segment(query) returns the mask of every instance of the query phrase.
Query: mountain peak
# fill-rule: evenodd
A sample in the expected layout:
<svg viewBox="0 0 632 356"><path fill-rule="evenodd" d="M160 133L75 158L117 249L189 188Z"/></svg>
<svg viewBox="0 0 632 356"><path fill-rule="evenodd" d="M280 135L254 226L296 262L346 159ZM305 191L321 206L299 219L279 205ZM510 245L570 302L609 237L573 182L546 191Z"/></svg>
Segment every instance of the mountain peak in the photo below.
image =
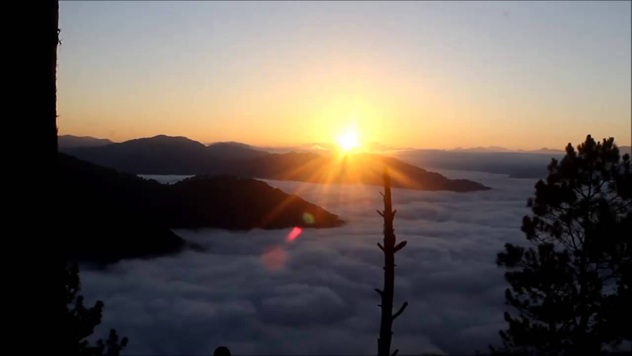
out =
<svg viewBox="0 0 632 356"><path fill-rule="evenodd" d="M94 147L106 145L114 143L110 140L106 139L102 139L89 136L62 135L61 135L58 135L58 143L59 147L65 148L78 147Z"/></svg>
<svg viewBox="0 0 632 356"><path fill-rule="evenodd" d="M147 137L129 140L119 144L127 146L136 145L157 145L164 146L164 145L171 146L177 146L204 147L202 143L195 141L183 136L170 136L161 134L151 137Z"/></svg>
<svg viewBox="0 0 632 356"><path fill-rule="evenodd" d="M234 141L219 141L217 142L213 142L208 144L207 147L220 147L218 146L234 147L252 149L254 149L254 147L245 143L238 142Z"/></svg>

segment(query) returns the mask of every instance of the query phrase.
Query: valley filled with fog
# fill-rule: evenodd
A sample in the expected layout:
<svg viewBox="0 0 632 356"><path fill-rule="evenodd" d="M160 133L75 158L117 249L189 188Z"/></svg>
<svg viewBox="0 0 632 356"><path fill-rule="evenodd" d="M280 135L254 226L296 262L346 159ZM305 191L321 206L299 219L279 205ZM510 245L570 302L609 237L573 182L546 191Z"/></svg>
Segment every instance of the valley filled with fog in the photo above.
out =
<svg viewBox="0 0 632 356"><path fill-rule="evenodd" d="M292 229L242 232L232 232L210 229L174 231L181 237L202 247L176 255L146 260L126 260L112 265L103 271L82 268L82 292L90 304L99 299L105 302L104 319L96 334L102 337L111 326L131 341L124 354L149 354L162 355L189 354L210 355L218 345L227 345L234 354L372 354L376 352L380 317L379 296L373 289L383 285L383 256L376 243L382 241L382 220L375 210L382 209L380 186L334 185L265 180L272 186L297 195L338 215L348 222L344 227L325 229L305 229L290 236ZM409 244L396 255L395 309L408 300L409 307L394 323L393 350L399 347L401 355L437 352L472 355L476 350L486 352L489 344L499 344L498 330L506 326L503 320L505 282L502 269L495 266L495 257L506 242L520 243L525 241L520 230L521 218L529 212L525 203L532 194L536 178L516 179L503 175L475 172L438 170L447 177L471 179L489 186L493 190L462 193L393 189L393 205L398 211L394 223L398 241L407 240ZM166 177L165 182L172 182L178 177Z"/></svg>

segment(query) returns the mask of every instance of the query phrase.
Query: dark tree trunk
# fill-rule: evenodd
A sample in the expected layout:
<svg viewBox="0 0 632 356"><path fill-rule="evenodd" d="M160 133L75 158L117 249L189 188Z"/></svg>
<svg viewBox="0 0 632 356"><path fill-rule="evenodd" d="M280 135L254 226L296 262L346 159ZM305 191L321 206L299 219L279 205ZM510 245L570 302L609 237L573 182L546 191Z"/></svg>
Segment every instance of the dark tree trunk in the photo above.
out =
<svg viewBox="0 0 632 356"><path fill-rule="evenodd" d="M58 170L57 116L56 93L57 52L59 41L59 0L43 0L35 2L28 2L18 5L21 10L12 12L18 17L15 21L16 31L21 33L20 50L12 53L25 68L21 71L11 68L21 75L18 85L12 90L17 99L8 105L17 109L10 111L19 127L7 137L15 136L25 147L19 149L19 156L11 173L16 175L20 189L13 187L17 192L12 208L15 219L10 223L21 228L20 234L10 237L25 245L18 250L6 252L16 253L16 258L22 266L16 266L20 271L20 286L11 289L20 290L21 302L29 304L27 316L20 313L19 334L30 341L19 347L26 353L38 354L37 348L45 348L47 354L67 354L58 336L54 338L47 334L62 333L66 330L62 317L66 311L64 278L65 274L65 245L61 242L64 236L59 233L58 224L60 199L57 194ZM14 340L12 344L21 344Z"/></svg>
<svg viewBox="0 0 632 356"><path fill-rule="evenodd" d="M7 90L3 92L5 117L3 129L5 148L3 152L5 191L3 195L4 219L3 250L6 256L4 280L6 304L12 312L5 313L5 339L25 354L65 354L58 336L66 330L63 319L66 307L64 277L65 269L64 246L59 244L60 236L57 226L59 202L56 192L57 173L56 84L56 71L58 38L59 0L41 0L33 2L25 1L10 2L6 17L9 22L5 44L8 63L4 67Z"/></svg>
<svg viewBox="0 0 632 356"><path fill-rule="evenodd" d="M396 355L399 350L395 350L391 355L392 327L392 323L404 310L408 304L406 301L394 315L393 312L394 290L394 283L395 253L401 249L406 245L406 240L396 245L396 238L393 226L393 220L396 213L392 208L391 187L389 172L385 169L384 176L384 193L382 194L384 199L384 210L378 213L383 217L384 223L384 236L383 245L378 243L379 248L384 252L384 285L382 290L376 289L381 298L381 320L379 337L378 342L378 356L387 356Z"/></svg>
<svg viewBox="0 0 632 356"><path fill-rule="evenodd" d="M42 41L41 66L36 69L42 72L42 80L41 87L34 89L41 93L41 104L34 106L41 108L41 113L35 113L38 121L42 124L34 125L34 130L32 134L36 136L37 141L42 143L41 150L42 160L54 167L56 166L58 148L57 133L57 125L56 121L57 115L56 75L57 67L57 49L59 42L59 4L58 0L49 0L43 2L41 6L46 8L44 17L46 21Z"/></svg>
<svg viewBox="0 0 632 356"><path fill-rule="evenodd" d="M42 166L47 168L52 174L50 178L45 180L42 189L42 212L49 217L50 224L41 224L37 232L41 239L49 239L41 245L51 249L47 252L53 254L51 258L45 260L51 263L46 277L50 278L49 302L47 306L53 315L64 315L67 309L64 279L66 270L66 252L67 248L58 226L57 204L61 200L57 193L57 188L59 180L58 161L57 99L57 71L59 36L59 0L46 0L41 3L44 24L41 35L41 54L36 57L42 61L37 66L38 76L42 78L41 85L36 87L38 103L32 114L32 120L37 123L33 128L33 134L37 142L41 143L41 150L36 153L40 158L35 157L35 161L40 161ZM52 345L53 354L56 349L64 353L68 350L65 342Z"/></svg>

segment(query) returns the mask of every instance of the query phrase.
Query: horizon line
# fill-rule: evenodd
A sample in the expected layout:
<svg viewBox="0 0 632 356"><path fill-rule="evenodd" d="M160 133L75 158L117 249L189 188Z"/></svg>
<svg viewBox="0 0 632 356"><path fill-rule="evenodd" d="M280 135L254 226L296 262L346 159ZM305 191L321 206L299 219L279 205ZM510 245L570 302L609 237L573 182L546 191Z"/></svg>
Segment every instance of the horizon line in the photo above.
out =
<svg viewBox="0 0 632 356"><path fill-rule="evenodd" d="M370 151L401 151L422 150L466 152L489 153L514 153L534 153L541 152L545 153L554 152L564 152L563 148L555 148L543 147L536 149L520 149L494 145L488 146L481 146L465 147L459 146L451 148L415 147L400 147L384 145L377 141L373 141L365 144ZM316 142L309 142L293 145L255 145L240 141L231 140L204 142L192 139L186 136L178 135L159 134L150 136L146 136L117 141L107 138L85 135L78 135L67 133L59 133L58 138L63 136L87 139L100 140L106 140L115 143L121 143L133 140L154 138L160 136L176 138L183 138L200 143L206 146L223 143L230 143L246 145L254 148L267 149L304 149L328 151L336 147L336 143ZM616 145L620 148L632 148L632 143L629 145Z"/></svg>

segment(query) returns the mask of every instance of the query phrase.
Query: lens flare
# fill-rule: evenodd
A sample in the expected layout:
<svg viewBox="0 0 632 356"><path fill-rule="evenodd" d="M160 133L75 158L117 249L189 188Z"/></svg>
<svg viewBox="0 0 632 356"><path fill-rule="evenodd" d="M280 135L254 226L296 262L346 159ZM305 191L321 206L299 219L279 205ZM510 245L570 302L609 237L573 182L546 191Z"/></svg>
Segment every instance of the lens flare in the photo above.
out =
<svg viewBox="0 0 632 356"><path fill-rule="evenodd" d="M308 212L304 212L302 216L304 222L309 225L314 224L315 220L314 216L310 213Z"/></svg>
<svg viewBox="0 0 632 356"><path fill-rule="evenodd" d="M270 271L276 271L281 269L285 266L287 259L287 254L283 248L279 246L274 246L269 248L265 251L261 257L261 260L266 269Z"/></svg>
<svg viewBox="0 0 632 356"><path fill-rule="evenodd" d="M287 237L286 241L290 243L292 242L301 234L303 230L299 227L294 227L290 232Z"/></svg>

